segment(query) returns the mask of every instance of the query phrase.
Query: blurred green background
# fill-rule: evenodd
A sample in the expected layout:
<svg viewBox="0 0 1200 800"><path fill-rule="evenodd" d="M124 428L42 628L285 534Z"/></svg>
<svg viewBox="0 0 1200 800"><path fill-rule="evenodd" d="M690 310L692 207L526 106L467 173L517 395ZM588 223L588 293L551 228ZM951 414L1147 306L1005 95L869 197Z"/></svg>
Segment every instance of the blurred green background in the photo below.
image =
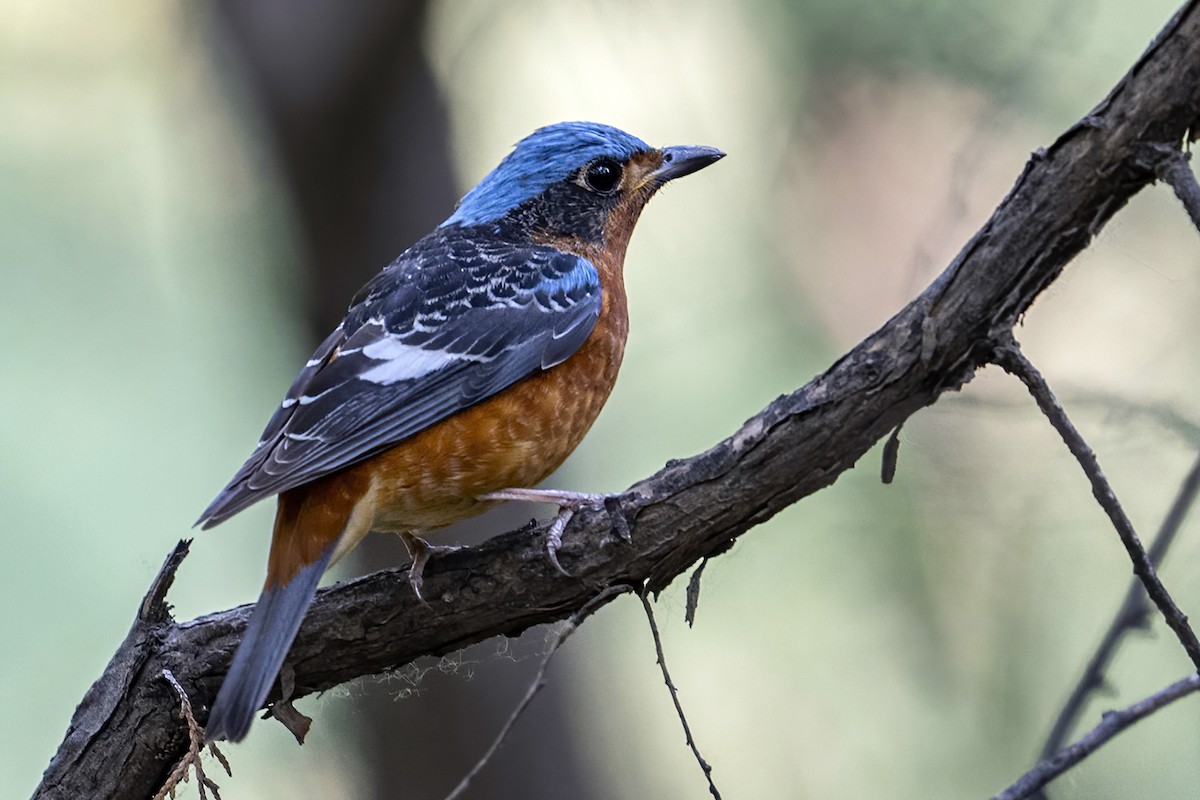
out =
<svg viewBox="0 0 1200 800"><path fill-rule="evenodd" d="M551 485L613 491L728 434L775 396L799 386L887 319L934 277L1002 198L1032 150L1049 143L1104 96L1174 11L1172 2L786 0L551 3L480 0L343 4L254 0L184 4L0 1L0 375L0 505L5 523L0 563L0 795L27 796L62 738L74 707L117 646L162 559L246 455L297 368L363 280L450 212L454 200L534 127L564 119L604 120L658 144L704 143L727 149L730 158L658 197L645 214L626 261L633 330L619 387L590 436ZM697 625L685 627L682 584L657 603L670 666L699 744L726 798L990 797L1032 764L1052 720L1122 596L1131 569L1080 473L1014 381L991 369L905 426L896 484L879 484L877 451L832 486L754 531L706 569ZM1017 333L1089 438L1144 539L1154 531L1200 443L1195 340L1200 328L1196 235L1166 189L1140 195L1032 309ZM550 638L543 629L302 701L317 724L302 750L279 725L259 724L247 743L227 748L235 777L218 779L227 798L441 798L472 765L523 692ZM662 684L640 604L624 597L590 620L555 658L548 687L469 797L696 798L706 793ZM1196 798L1200 779L1200 726L1194 698L1143 723L1051 787L1053 798ZM272 509L267 503L198 538L170 596L181 619L253 600L261 580ZM1160 623L1121 649L1109 694L1089 706L1087 724L1187 673L1188 661ZM1162 573L1181 606L1200 613L1200 532L1193 520ZM375 542L344 574L404 560L394 542ZM465 539L529 518L521 508L448 537Z"/></svg>

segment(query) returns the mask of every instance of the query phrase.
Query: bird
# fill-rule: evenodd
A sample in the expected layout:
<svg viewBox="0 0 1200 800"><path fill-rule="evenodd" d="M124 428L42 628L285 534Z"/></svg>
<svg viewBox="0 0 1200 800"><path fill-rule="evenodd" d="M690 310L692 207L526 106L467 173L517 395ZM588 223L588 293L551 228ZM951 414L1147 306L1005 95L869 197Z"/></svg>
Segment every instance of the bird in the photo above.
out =
<svg viewBox="0 0 1200 800"><path fill-rule="evenodd" d="M454 548L430 546L420 535L470 517L506 500L549 502L561 508L546 549L557 567L557 537L570 514L604 496L532 488L551 474L583 439L613 389L626 344L629 317L622 270L627 246L643 207L665 183L705 168L726 155L714 147L685 145L656 148L615 127L592 122L561 122L540 128L523 139L462 199L445 221L406 250L358 291L344 318L304 365L266 426L253 452L195 524L207 530L266 497L279 496L263 589L207 719L205 740L241 741L270 692L325 570L373 531L398 533L411 554L410 583L420 598L422 570L431 554Z"/></svg>

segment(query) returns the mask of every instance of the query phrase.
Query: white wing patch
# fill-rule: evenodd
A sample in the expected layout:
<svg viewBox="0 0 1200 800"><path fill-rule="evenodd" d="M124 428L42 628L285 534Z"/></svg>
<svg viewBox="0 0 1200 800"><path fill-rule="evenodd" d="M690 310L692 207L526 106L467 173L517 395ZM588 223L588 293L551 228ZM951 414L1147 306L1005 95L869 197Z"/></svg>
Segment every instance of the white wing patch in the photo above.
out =
<svg viewBox="0 0 1200 800"><path fill-rule="evenodd" d="M487 360L480 357L448 352L444 350L432 350L402 342L390 337L370 343L362 348L362 354L370 359L383 362L358 375L361 379L381 385L389 385L403 381L419 378L456 362Z"/></svg>

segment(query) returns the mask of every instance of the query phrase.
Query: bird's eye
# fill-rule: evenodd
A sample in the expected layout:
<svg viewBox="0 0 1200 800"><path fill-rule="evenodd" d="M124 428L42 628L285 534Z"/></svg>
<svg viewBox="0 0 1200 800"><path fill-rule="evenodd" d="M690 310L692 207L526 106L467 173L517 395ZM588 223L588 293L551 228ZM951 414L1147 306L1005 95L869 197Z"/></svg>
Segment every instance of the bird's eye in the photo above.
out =
<svg viewBox="0 0 1200 800"><path fill-rule="evenodd" d="M612 159L603 158L592 162L585 167L584 174L584 182L587 188L601 194L608 194L614 191L620 182L622 173L621 165Z"/></svg>

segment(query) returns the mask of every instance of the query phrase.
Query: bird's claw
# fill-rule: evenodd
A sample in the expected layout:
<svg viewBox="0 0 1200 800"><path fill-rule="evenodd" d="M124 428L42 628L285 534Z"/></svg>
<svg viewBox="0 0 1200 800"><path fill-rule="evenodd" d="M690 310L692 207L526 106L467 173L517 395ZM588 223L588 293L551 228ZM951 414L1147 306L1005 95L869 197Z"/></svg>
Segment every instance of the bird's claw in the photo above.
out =
<svg viewBox="0 0 1200 800"><path fill-rule="evenodd" d="M562 534L571 518L575 515L575 509L563 507L558 513L547 534L545 544L548 558L554 566L562 575L569 577L572 575L561 564L557 556L557 552L562 543Z"/></svg>
<svg viewBox="0 0 1200 800"><path fill-rule="evenodd" d="M429 605L422 593L424 569L431 556L450 553L460 550L462 546L450 545L432 545L423 539L412 534L405 533L400 535L412 559L408 575L409 583L418 599L425 607Z"/></svg>
<svg viewBox="0 0 1200 800"><path fill-rule="evenodd" d="M482 495L480 499L493 500L549 503L559 507L559 511L550 527L546 537L546 550L548 558L557 570L565 576L572 576L560 563L557 553L562 543L562 535L570 521L577 512L584 509L607 510L614 532L625 541L631 541L631 533L626 519L620 508L619 494L604 494L575 492L562 490L513 488Z"/></svg>

